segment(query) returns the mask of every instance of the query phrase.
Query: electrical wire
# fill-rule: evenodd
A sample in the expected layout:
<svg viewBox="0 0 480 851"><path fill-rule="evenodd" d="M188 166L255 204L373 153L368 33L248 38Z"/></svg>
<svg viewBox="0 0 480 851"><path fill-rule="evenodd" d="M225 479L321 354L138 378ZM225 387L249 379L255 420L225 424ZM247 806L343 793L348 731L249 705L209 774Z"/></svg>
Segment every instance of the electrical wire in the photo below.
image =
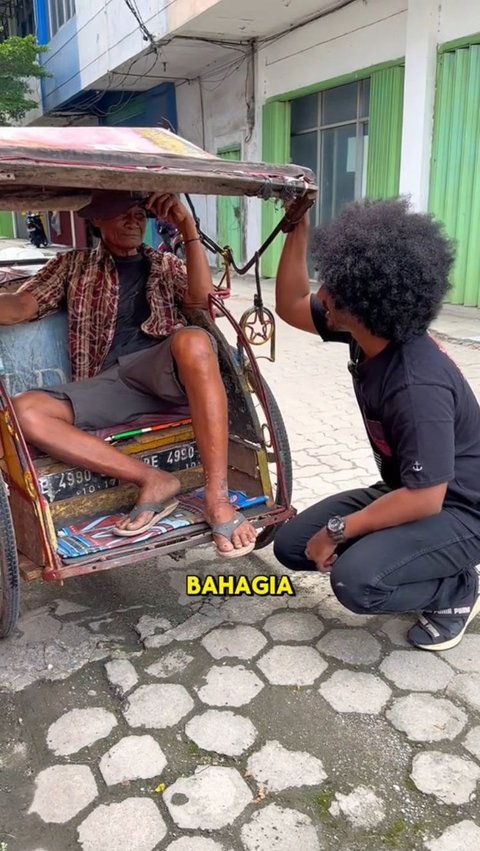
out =
<svg viewBox="0 0 480 851"><path fill-rule="evenodd" d="M204 86L205 91L210 93L214 92L222 86L224 82L240 70L245 63L248 57L244 56L241 60L236 62L220 79L214 81L214 85L208 86ZM202 79L203 80L207 79L204 76Z"/></svg>
<svg viewBox="0 0 480 851"><path fill-rule="evenodd" d="M145 41L149 41L154 48L156 45L156 41L154 37L147 27L142 17L137 5L136 0L124 0L125 4L132 14L136 20Z"/></svg>
<svg viewBox="0 0 480 851"><path fill-rule="evenodd" d="M108 76L118 89L125 84L128 78L149 78L158 61L160 61L160 50L174 41L190 41L212 45L241 54L241 58L230 58L222 63L215 63L213 68L200 76L173 78L169 76L154 75L154 78L167 81L178 80L177 88L193 82L198 79L202 85L202 92L214 93L228 79L240 70L251 55L253 44L259 52L285 36L350 5L359 0L342 0L296 24L286 27L264 38L231 40L204 36L174 35L157 41L146 25L139 10L136 0L123 0L134 17L145 41L150 43L148 50L131 59L125 71L109 71ZM133 90L127 95L123 91L118 102L107 111L96 106L103 97L106 91L99 91L88 101L81 104L82 114L90 113L98 117L113 116L126 107L141 90ZM132 70L137 62L144 58L153 52L153 60L149 68L138 75ZM247 103L248 72L245 83L245 99ZM172 5L173 1L167 5Z"/></svg>
<svg viewBox="0 0 480 851"><path fill-rule="evenodd" d="M350 5L359 0L342 0L329 7L313 14L306 19L283 29L266 37L257 39L257 43L260 49L274 43L279 40L284 36L293 32L330 15Z"/></svg>

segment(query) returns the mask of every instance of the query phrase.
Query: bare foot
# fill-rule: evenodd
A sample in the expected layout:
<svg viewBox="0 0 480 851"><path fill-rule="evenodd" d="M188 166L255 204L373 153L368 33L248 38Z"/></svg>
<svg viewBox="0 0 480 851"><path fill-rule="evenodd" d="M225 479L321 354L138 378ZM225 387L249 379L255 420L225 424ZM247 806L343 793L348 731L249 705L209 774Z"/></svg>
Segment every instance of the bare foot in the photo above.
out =
<svg viewBox="0 0 480 851"><path fill-rule="evenodd" d="M231 541L222 535L212 535L217 549L221 552L228 552L248 546L256 541L257 533L255 529L249 521L246 521L234 529ZM236 510L227 500L223 499L213 503L207 502L205 516L209 524L224 523L231 521L236 516Z"/></svg>
<svg viewBox="0 0 480 851"><path fill-rule="evenodd" d="M137 506L143 503L158 503L167 502L177 495L180 489L180 483L175 475L156 470L153 470L148 472L145 482L139 486L139 491L136 502ZM133 520L129 520L128 514L118 522L117 528L130 531L134 531L141 528L153 518L155 512L146 510Z"/></svg>

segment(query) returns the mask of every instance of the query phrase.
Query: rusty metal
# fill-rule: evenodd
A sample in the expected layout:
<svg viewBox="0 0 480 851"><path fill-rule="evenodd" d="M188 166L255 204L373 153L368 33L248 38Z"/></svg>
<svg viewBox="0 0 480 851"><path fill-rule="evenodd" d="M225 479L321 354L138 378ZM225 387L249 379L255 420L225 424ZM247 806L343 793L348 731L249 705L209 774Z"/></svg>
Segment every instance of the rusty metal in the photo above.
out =
<svg viewBox="0 0 480 851"><path fill-rule="evenodd" d="M215 294L219 298L226 299L230 297L231 293L231 261L230 263L231 253L230 248L227 246L220 256L223 264L223 274L219 282L214 285Z"/></svg>
<svg viewBox="0 0 480 851"><path fill-rule="evenodd" d="M268 427L274 452L278 486L282 503L288 509L292 508L286 485L285 477L280 458L280 449L274 427L270 410L261 379L259 368L243 329L219 299L214 296L209 296L210 311L219 310L235 330L237 335L237 347L244 361L245 355L252 375L248 379L248 384L252 385L266 419L266 423ZM244 362L243 364L243 374L247 375Z"/></svg>
<svg viewBox="0 0 480 851"><path fill-rule="evenodd" d="M22 433L17 419L15 410L0 377L0 405L3 410L7 423L12 430L10 437L19 463L23 472L23 485L26 493L31 500L38 519L42 545L45 555L46 565L43 571L43 576L60 565L60 560L56 552L56 537L52 537L52 524L45 521L45 514L48 508L41 494L37 476L27 445ZM27 487L25 478L27 474L29 483Z"/></svg>
<svg viewBox="0 0 480 851"><path fill-rule="evenodd" d="M276 347L276 327L274 313L264 306L261 287L260 274L260 256L257 252L255 256L255 269L256 291L253 302L253 307L245 311L240 320L239 324L244 334L250 345L257 346L263 345L270 342L270 356L258 356L275 363Z"/></svg>
<svg viewBox="0 0 480 851"><path fill-rule="evenodd" d="M317 189L313 172L303 166L228 161L214 156L161 128L63 128L60 135L55 128L28 127L28 133L22 128L0 128L0 210L25 210L33 206L37 209L76 210L88 203L89 190L100 189L170 192L238 196L276 197L287 202L306 195L315 197Z"/></svg>

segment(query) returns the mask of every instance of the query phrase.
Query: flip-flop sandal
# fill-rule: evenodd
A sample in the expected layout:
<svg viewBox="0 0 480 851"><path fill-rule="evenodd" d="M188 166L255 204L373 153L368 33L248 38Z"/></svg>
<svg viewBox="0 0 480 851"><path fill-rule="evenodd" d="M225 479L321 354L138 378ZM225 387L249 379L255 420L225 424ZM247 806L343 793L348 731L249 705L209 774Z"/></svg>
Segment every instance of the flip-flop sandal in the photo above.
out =
<svg viewBox="0 0 480 851"><path fill-rule="evenodd" d="M246 517L238 510L235 517L230 521L223 523L217 523L211 525L212 534L221 536L232 542L233 531L246 521ZM228 559L237 558L248 555L255 549L256 543L252 542L249 544L226 552L222 551L215 545L216 552L219 557Z"/></svg>
<svg viewBox="0 0 480 851"><path fill-rule="evenodd" d="M169 515L178 505L178 500L173 499L169 501L161 503L142 503L135 506L131 511L128 516L129 521L133 521L141 514L146 511L150 511L154 512L154 516L149 521L139 528L133 529L123 529L115 526L112 531L116 536L133 537L142 534L153 526L160 520Z"/></svg>

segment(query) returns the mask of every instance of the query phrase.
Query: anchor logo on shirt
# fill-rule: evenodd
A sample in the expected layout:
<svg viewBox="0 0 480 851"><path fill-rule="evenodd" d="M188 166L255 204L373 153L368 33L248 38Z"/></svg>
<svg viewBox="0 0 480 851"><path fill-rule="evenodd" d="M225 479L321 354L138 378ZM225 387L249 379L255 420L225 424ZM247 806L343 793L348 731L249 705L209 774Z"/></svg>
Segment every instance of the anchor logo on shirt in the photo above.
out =
<svg viewBox="0 0 480 851"><path fill-rule="evenodd" d="M420 472L423 470L423 466L421 465L419 461L415 461L415 462L412 466L412 470L415 472Z"/></svg>

